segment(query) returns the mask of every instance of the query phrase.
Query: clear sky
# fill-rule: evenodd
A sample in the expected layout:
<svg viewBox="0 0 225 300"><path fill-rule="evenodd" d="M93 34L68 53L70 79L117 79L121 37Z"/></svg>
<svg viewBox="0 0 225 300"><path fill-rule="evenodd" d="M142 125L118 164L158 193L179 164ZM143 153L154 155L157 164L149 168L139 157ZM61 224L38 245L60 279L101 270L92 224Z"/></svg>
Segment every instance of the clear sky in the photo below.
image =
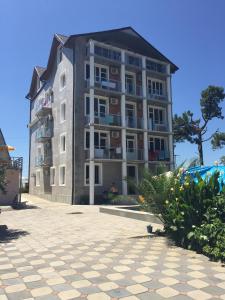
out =
<svg viewBox="0 0 225 300"><path fill-rule="evenodd" d="M0 0L0 35L1 39L0 58L0 126L8 144L16 146L16 151L11 155L24 157L24 177L27 173L28 163L28 132L27 125L29 118L29 101L25 99L31 80L32 70L35 65L46 66L52 39L54 33L61 33L66 35L105 30L120 27L131 26L142 35L180 68L173 78L173 111L177 114L189 109L198 115L200 92L210 84L225 87L225 0L115 0L111 1L87 0L83 1L69 0ZM176 152L179 161L195 156L197 152L197 147L186 143L176 146ZM225 150L215 151L211 150L210 144L205 144L204 149L205 161L206 165L212 163L224 154ZM214 121L211 126L212 130L219 128L225 131L225 121ZM223 106L225 115L225 104Z"/></svg>

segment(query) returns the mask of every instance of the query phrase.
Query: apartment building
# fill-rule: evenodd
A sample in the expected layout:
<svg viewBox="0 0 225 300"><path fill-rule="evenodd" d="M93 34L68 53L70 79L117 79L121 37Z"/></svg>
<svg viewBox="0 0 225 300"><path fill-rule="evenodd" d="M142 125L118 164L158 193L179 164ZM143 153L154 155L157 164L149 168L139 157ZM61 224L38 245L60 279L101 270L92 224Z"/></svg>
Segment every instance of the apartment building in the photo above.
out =
<svg viewBox="0 0 225 300"><path fill-rule="evenodd" d="M173 168L174 161L172 129L171 75L179 69L173 63L150 44L131 27L99 32L66 36L57 34L54 36L46 69L38 66L34 68L30 89L27 97L30 101L30 150L29 179L30 193L55 201L77 204L86 199L92 204L103 195L104 191L108 191L113 181L121 193L125 195L136 192L127 183L127 178L136 181L140 180L144 167L154 170L159 163L164 163L168 169Z"/></svg>

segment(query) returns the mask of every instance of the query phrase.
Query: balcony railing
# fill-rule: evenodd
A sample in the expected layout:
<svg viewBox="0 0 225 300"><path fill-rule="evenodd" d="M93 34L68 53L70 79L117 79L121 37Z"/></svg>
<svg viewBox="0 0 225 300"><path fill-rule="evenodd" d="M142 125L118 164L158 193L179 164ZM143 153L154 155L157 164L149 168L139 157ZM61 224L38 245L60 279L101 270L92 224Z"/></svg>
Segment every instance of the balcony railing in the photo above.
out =
<svg viewBox="0 0 225 300"><path fill-rule="evenodd" d="M154 121L153 123L151 119L148 119L148 130L152 131L167 132L168 130L168 125L164 123L165 124L155 124Z"/></svg>
<svg viewBox="0 0 225 300"><path fill-rule="evenodd" d="M142 66L142 61L139 57L133 56L129 54L126 54L125 59L125 63L130 66L136 67L137 68L141 68Z"/></svg>
<svg viewBox="0 0 225 300"><path fill-rule="evenodd" d="M168 161L169 159L169 152L167 150L159 151L153 151L149 150L148 157L149 161Z"/></svg>
<svg viewBox="0 0 225 300"><path fill-rule="evenodd" d="M94 118L94 122L95 124L104 125L117 126L121 126L121 116L119 115L111 114L107 114L104 116L95 116ZM90 122L90 116L86 116L85 119L85 124L91 123Z"/></svg>
<svg viewBox="0 0 225 300"><path fill-rule="evenodd" d="M144 159L143 150L143 149L127 148L127 160L142 160Z"/></svg>
<svg viewBox="0 0 225 300"><path fill-rule="evenodd" d="M35 137L37 142L43 142L51 138L52 136L52 127L46 128L40 127L42 128L39 128L37 129Z"/></svg>
<svg viewBox="0 0 225 300"><path fill-rule="evenodd" d="M42 98L42 100L41 98L37 104L36 103L35 111L37 116L43 116L47 114L51 113L52 108L51 106L51 102L46 98Z"/></svg>
<svg viewBox="0 0 225 300"><path fill-rule="evenodd" d="M150 93L148 90L147 93L147 99L152 100L161 100L165 101L167 96L165 95L167 94L162 93L164 94L156 93Z"/></svg>
<svg viewBox="0 0 225 300"><path fill-rule="evenodd" d="M146 69L150 71L152 71L158 73L166 74L166 66L162 64L158 63L155 62L150 60L146 60Z"/></svg>
<svg viewBox="0 0 225 300"><path fill-rule="evenodd" d="M97 159L122 159L122 148L120 147L114 147L110 148L95 148L94 151L94 158ZM85 155L86 159L89 159L90 157L90 150L85 150Z"/></svg>
<svg viewBox="0 0 225 300"><path fill-rule="evenodd" d="M121 52L111 49L105 48L107 47L102 47L98 45L95 45L94 50L94 54L99 57L118 62L121 62Z"/></svg>
<svg viewBox="0 0 225 300"><path fill-rule="evenodd" d="M128 117L127 115L126 120L126 126L130 128L136 128L143 129L143 118L138 118Z"/></svg>
<svg viewBox="0 0 225 300"><path fill-rule="evenodd" d="M142 90L142 86L140 85L136 85L136 86L133 84L126 83L126 94L131 96L135 96L142 97L143 93Z"/></svg>
<svg viewBox="0 0 225 300"><path fill-rule="evenodd" d="M52 163L52 157L49 155L50 156L40 155L36 157L35 160L35 166L37 167L50 166Z"/></svg>
<svg viewBox="0 0 225 300"><path fill-rule="evenodd" d="M121 92L121 82L116 80L101 80L99 81L95 81L94 87L98 89L107 90L105 91ZM90 80L86 80L86 86L89 87L90 87Z"/></svg>
<svg viewBox="0 0 225 300"><path fill-rule="evenodd" d="M2 166L8 169L17 169L22 170L23 164L23 158L21 157L15 157L1 158L0 156L0 166Z"/></svg>

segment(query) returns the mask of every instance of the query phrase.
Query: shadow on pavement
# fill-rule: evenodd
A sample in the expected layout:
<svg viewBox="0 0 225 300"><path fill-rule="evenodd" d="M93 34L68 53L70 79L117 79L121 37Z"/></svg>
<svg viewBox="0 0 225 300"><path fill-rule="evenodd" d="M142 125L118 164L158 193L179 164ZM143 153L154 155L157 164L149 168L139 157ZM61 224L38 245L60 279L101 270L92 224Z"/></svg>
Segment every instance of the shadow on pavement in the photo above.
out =
<svg viewBox="0 0 225 300"><path fill-rule="evenodd" d="M11 241L19 238L23 236L25 236L29 234L27 231L12 229L7 229L9 228L5 225L0 225L0 243L7 243Z"/></svg>

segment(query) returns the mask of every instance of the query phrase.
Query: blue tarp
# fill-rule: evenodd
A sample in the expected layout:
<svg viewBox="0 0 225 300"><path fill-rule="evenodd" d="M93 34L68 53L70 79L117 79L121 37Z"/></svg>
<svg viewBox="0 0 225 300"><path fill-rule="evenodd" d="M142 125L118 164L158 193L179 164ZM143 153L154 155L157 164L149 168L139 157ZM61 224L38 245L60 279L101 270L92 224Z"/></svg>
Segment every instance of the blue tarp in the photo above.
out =
<svg viewBox="0 0 225 300"><path fill-rule="evenodd" d="M200 175L203 180L210 177L210 175L215 174L213 173L218 172L220 173L219 178L220 186L225 185L225 166L197 166L195 167L189 168L185 173L184 175L187 174L191 175L193 179L197 182L198 181L196 176L196 172Z"/></svg>

